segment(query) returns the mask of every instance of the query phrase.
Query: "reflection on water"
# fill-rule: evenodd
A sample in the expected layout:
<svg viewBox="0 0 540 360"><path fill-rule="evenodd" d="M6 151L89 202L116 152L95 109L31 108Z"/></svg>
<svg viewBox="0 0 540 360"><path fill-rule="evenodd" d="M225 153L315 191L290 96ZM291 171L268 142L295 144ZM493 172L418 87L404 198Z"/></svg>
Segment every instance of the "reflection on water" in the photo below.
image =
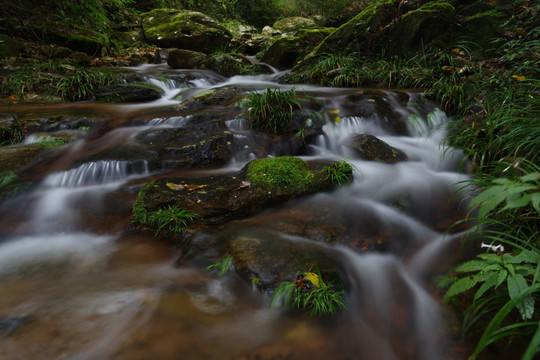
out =
<svg viewBox="0 0 540 360"><path fill-rule="evenodd" d="M143 109L179 103L172 98L181 91L190 95L213 87L234 86L244 91L260 90L270 86L285 87L274 82L281 74L226 79L209 71L171 72L191 79L178 82L152 79L152 73L160 68L146 67L148 81L164 88L166 96L157 102L140 105L71 105L74 109L87 111L102 119L103 125L78 142L66 146L24 174L35 182L25 195L0 202L0 279L3 288L0 297L0 359L331 359L402 360L462 359L459 349L450 342L452 334L441 311L438 298L425 276L448 269L460 240L460 234L444 235L448 226L462 215L457 208L460 199L449 200L462 176L456 172L457 162L443 152L445 114L426 105L424 113L402 101L392 92L382 93L385 103L404 119L414 114L407 126L411 136L397 135L387 129L386 119L375 111L367 115L352 114L323 126L324 134L309 146L305 160L341 160L347 156L356 169L352 185L328 193L313 195L194 236L194 248L182 249L183 258L176 259L174 246L134 232L130 224L131 208L139 185L161 174L150 169L145 159L128 160L111 157L118 146L130 146L132 137L147 127L188 128L189 115L157 115L150 119L148 113L131 123ZM204 266L216 258L221 238L258 237L264 241L321 248L338 261L347 285L347 310L333 318L315 319L269 307L269 294L261 293L232 272L221 278L206 271ZM347 141L355 133L370 133L408 154L409 162L386 164L362 160ZM241 145L232 161L214 173L235 171L256 156L260 140L249 131L247 118L225 119L224 124ZM305 91L329 106L327 110L347 112L343 100L350 94L358 97L358 89L331 89L308 86ZM20 112L55 113L52 107L25 109ZM409 94L410 102L418 102L418 94Z"/></svg>

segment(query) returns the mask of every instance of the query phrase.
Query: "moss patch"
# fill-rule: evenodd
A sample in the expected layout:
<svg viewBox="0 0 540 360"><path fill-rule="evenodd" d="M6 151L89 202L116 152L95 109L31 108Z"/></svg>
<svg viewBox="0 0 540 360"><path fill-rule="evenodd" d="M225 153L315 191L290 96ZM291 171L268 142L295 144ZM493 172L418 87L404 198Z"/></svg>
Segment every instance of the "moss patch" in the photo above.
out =
<svg viewBox="0 0 540 360"><path fill-rule="evenodd" d="M307 162L299 158L284 156L285 157L269 158L255 160L249 164L247 176L249 181L253 184L259 184L273 189L290 188L305 189L314 182L315 177L315 173L309 169Z"/></svg>

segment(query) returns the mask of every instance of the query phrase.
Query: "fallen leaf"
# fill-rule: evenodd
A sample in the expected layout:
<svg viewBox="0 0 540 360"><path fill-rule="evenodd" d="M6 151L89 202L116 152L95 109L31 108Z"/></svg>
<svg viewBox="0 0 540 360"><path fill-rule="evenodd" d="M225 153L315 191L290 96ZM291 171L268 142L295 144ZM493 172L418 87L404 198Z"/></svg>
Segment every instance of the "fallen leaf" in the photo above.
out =
<svg viewBox="0 0 540 360"><path fill-rule="evenodd" d="M185 189L183 188L185 187L181 184L175 184L167 181L166 186L173 190L177 190L177 191Z"/></svg>
<svg viewBox="0 0 540 360"><path fill-rule="evenodd" d="M184 185L184 189L185 188L189 190L198 190L206 187L206 185L196 185L192 184L192 185L187 184L189 185Z"/></svg>

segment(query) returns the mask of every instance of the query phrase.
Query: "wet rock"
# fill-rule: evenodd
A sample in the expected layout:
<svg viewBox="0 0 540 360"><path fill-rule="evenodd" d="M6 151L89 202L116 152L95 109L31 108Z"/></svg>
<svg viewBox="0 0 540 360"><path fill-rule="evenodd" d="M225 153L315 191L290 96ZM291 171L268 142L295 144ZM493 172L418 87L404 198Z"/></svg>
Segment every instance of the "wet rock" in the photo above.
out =
<svg viewBox="0 0 540 360"><path fill-rule="evenodd" d="M233 265L238 273L249 280L257 279L258 287L264 289L272 288L284 281L293 281L297 272L313 269L317 266L320 271L325 274L338 272L340 263L337 254L333 251L315 242L266 230L254 229L222 235L219 241L226 243L233 260Z"/></svg>
<svg viewBox="0 0 540 360"><path fill-rule="evenodd" d="M212 225L221 224L230 220L243 218L292 199L322 191L332 190L338 183L332 181L324 170L315 170L302 159L290 157L253 160L238 173L226 175L192 178L183 178L179 177L159 179L145 191L142 203L145 211L153 211L175 205L196 214L194 224L203 225ZM286 178L298 179L286 184L281 182ZM259 166L263 166L266 171L260 172Z"/></svg>
<svg viewBox="0 0 540 360"><path fill-rule="evenodd" d="M352 147L359 152L360 156L366 160L379 161L379 162L392 163L409 160L407 156L404 152L389 145L385 142L372 135L364 134L354 135L351 141Z"/></svg>
<svg viewBox="0 0 540 360"><path fill-rule="evenodd" d="M208 55L197 51L193 51L184 49L173 49L169 51L167 60L167 64L172 68L177 69L192 69L203 68L205 63L208 59Z"/></svg>
<svg viewBox="0 0 540 360"><path fill-rule="evenodd" d="M109 45L109 38L101 33L86 29L85 28L84 33L72 33L54 32L54 30L45 36L53 43L58 44L66 47L76 52L82 52L90 56L100 56L103 48L107 48Z"/></svg>
<svg viewBox="0 0 540 360"><path fill-rule="evenodd" d="M158 99L162 96L162 90L148 84L120 84L99 88L93 93L98 101L107 102L139 102L150 101Z"/></svg>
<svg viewBox="0 0 540 360"><path fill-rule="evenodd" d="M155 9L149 12L141 14L144 33L148 42L161 47L185 49L209 53L215 50L225 48L231 40L232 36L228 30L208 16L202 13L193 11L183 10Z"/></svg>
<svg viewBox="0 0 540 360"><path fill-rule="evenodd" d="M219 105L227 106L235 102L238 96L238 90L231 87L226 87L222 88L216 88L203 91L183 101L179 105L174 106L174 110L179 111L194 111L205 107Z"/></svg>
<svg viewBox="0 0 540 360"><path fill-rule="evenodd" d="M44 148L38 145L16 145L12 146L6 146L0 147L0 172L11 170L15 171L23 168L29 165L35 160L39 159L41 155L45 152Z"/></svg>
<svg viewBox="0 0 540 360"><path fill-rule="evenodd" d="M204 167L220 165L230 160L232 156L231 147L233 136L225 127L219 115L212 115L200 114L188 118L184 126L180 128L158 128L145 131L137 135L136 140L141 150L149 154L143 158L154 157L153 162L159 162L158 166L163 168ZM129 155L129 148L123 151Z"/></svg>
<svg viewBox="0 0 540 360"><path fill-rule="evenodd" d="M70 117L55 117L49 118L28 119L24 121L25 127L30 133L45 132L53 132L63 130L73 130L89 128L91 126L95 123L94 119L83 117L78 117L74 118Z"/></svg>

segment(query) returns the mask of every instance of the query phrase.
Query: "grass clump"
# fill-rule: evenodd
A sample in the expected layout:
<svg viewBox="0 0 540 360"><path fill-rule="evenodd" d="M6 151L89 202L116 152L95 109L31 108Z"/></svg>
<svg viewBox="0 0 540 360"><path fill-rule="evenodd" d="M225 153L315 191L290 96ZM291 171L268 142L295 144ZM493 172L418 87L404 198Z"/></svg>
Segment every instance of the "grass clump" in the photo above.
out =
<svg viewBox="0 0 540 360"><path fill-rule="evenodd" d="M20 143L24 140L25 136L25 130L22 124L18 120L17 115L11 114L13 120L8 123L0 124L0 146L12 145Z"/></svg>
<svg viewBox="0 0 540 360"><path fill-rule="evenodd" d="M20 192L21 188L25 186L25 183L21 182L18 175L11 170L6 170L8 171L0 172L0 199L8 198L15 195Z"/></svg>
<svg viewBox="0 0 540 360"><path fill-rule="evenodd" d="M144 225L152 226L156 228L155 236L157 237L163 230L176 234L182 233L196 216L195 214L187 210L182 209L175 205L166 208L153 211L148 211L144 206L144 199L148 190L155 185L153 181L152 181L141 189L133 206L132 215L132 221Z"/></svg>
<svg viewBox="0 0 540 360"><path fill-rule="evenodd" d="M322 170L326 175L327 180L329 180L333 183L337 183L340 186L344 184L349 184L352 180L352 174L355 167L346 160L342 160L333 164L329 166L325 166Z"/></svg>
<svg viewBox="0 0 540 360"><path fill-rule="evenodd" d="M278 134L289 133L293 130L293 117L295 112L302 109L301 101L308 98L298 94L294 88L283 90L267 88L264 92L260 93L256 92L250 92L247 96L243 106L247 108L249 115L249 119L253 130Z"/></svg>
<svg viewBox="0 0 540 360"><path fill-rule="evenodd" d="M249 164L247 176L248 180L253 184L259 184L273 189L292 188L305 189L313 182L315 175L309 168L307 162L302 159L294 157L284 156L282 157L259 159L253 161Z"/></svg>
<svg viewBox="0 0 540 360"><path fill-rule="evenodd" d="M271 301L271 306L283 305L287 308L291 309L295 309L306 312L312 316L331 316L344 309L345 305L343 301L344 293L343 288L330 282L324 282L321 273L317 266L317 273L311 272L298 272L295 281L285 281L279 284L274 291Z"/></svg>
<svg viewBox="0 0 540 360"><path fill-rule="evenodd" d="M227 255L220 260L214 264L207 266L206 269L208 271L217 271L219 275L223 275L229 271L233 268L232 260L232 256L231 255Z"/></svg>
<svg viewBox="0 0 540 360"><path fill-rule="evenodd" d="M3 82L0 88L0 94L21 98L30 93L43 94L49 96L59 96L65 101L72 101L85 100L91 97L97 88L107 86L113 84L120 84L122 80L120 76L111 72L100 70L95 70L73 65L62 64L56 60L44 63L37 63L14 66L8 65L10 72L10 77Z"/></svg>

